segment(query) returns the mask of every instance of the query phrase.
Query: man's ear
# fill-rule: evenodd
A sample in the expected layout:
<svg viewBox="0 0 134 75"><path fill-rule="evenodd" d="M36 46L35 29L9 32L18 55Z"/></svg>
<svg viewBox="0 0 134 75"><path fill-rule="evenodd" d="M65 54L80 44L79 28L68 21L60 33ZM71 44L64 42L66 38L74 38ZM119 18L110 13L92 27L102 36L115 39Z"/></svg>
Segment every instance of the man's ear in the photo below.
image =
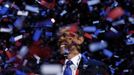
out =
<svg viewBox="0 0 134 75"><path fill-rule="evenodd" d="M84 42L84 38L85 37L81 36L77 39L79 40L79 44L82 44Z"/></svg>
<svg viewBox="0 0 134 75"><path fill-rule="evenodd" d="M72 40L75 42L75 43L79 45L83 43L84 41L84 37L81 36L79 37L76 39L76 38Z"/></svg>

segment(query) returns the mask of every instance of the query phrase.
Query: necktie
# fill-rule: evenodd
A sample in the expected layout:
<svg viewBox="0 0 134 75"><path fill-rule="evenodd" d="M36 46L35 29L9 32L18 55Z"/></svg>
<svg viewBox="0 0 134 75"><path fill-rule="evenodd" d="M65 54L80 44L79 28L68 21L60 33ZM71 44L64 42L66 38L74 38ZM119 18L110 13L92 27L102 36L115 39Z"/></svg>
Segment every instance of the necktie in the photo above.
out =
<svg viewBox="0 0 134 75"><path fill-rule="evenodd" d="M72 71L70 67L71 64L73 64L71 60L70 60L68 61L67 61L65 70L64 71L64 75L72 75Z"/></svg>

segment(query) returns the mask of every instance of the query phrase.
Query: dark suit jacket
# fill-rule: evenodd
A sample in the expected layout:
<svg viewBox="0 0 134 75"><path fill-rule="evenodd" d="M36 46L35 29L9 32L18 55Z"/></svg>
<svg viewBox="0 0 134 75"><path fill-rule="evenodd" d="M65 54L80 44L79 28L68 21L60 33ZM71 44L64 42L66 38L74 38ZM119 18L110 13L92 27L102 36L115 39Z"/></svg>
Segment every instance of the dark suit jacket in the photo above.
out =
<svg viewBox="0 0 134 75"><path fill-rule="evenodd" d="M83 56L80 62L77 70L76 75L110 75L110 73L108 69L105 65L105 64L99 61L98 61L91 59L85 59Z"/></svg>

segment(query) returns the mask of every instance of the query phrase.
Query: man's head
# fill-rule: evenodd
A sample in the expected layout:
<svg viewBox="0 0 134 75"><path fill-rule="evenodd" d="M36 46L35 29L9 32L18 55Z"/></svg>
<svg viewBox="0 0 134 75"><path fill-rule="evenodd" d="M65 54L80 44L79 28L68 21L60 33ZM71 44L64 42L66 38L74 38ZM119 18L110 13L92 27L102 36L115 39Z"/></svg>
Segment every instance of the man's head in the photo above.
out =
<svg viewBox="0 0 134 75"><path fill-rule="evenodd" d="M75 31L70 30L72 29L72 25L68 26L67 26L60 28L58 34L59 34L59 38L58 42L60 50L60 53L63 54L69 54L75 51L78 52L80 52L80 47L84 40L84 38L78 34L79 30L78 27L75 27Z"/></svg>

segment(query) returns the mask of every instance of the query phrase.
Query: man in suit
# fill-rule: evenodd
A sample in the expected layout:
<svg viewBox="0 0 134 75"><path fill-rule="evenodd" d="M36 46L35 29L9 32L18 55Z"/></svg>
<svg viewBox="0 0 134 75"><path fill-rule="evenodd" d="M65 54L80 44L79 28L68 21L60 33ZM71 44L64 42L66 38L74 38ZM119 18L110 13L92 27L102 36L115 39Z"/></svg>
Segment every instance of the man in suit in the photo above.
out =
<svg viewBox="0 0 134 75"><path fill-rule="evenodd" d="M87 59L87 57L83 54L81 52L81 46L80 48L81 44L85 41L84 40L83 36L76 34L80 31L78 31L79 29L76 30L77 26L75 29L74 27L75 31L72 30L72 26L67 26L62 28L59 31L59 39L58 43L60 48L60 53L65 55L66 56L65 63L63 67L63 75L109 75L107 67L102 63L102 62L91 59Z"/></svg>

